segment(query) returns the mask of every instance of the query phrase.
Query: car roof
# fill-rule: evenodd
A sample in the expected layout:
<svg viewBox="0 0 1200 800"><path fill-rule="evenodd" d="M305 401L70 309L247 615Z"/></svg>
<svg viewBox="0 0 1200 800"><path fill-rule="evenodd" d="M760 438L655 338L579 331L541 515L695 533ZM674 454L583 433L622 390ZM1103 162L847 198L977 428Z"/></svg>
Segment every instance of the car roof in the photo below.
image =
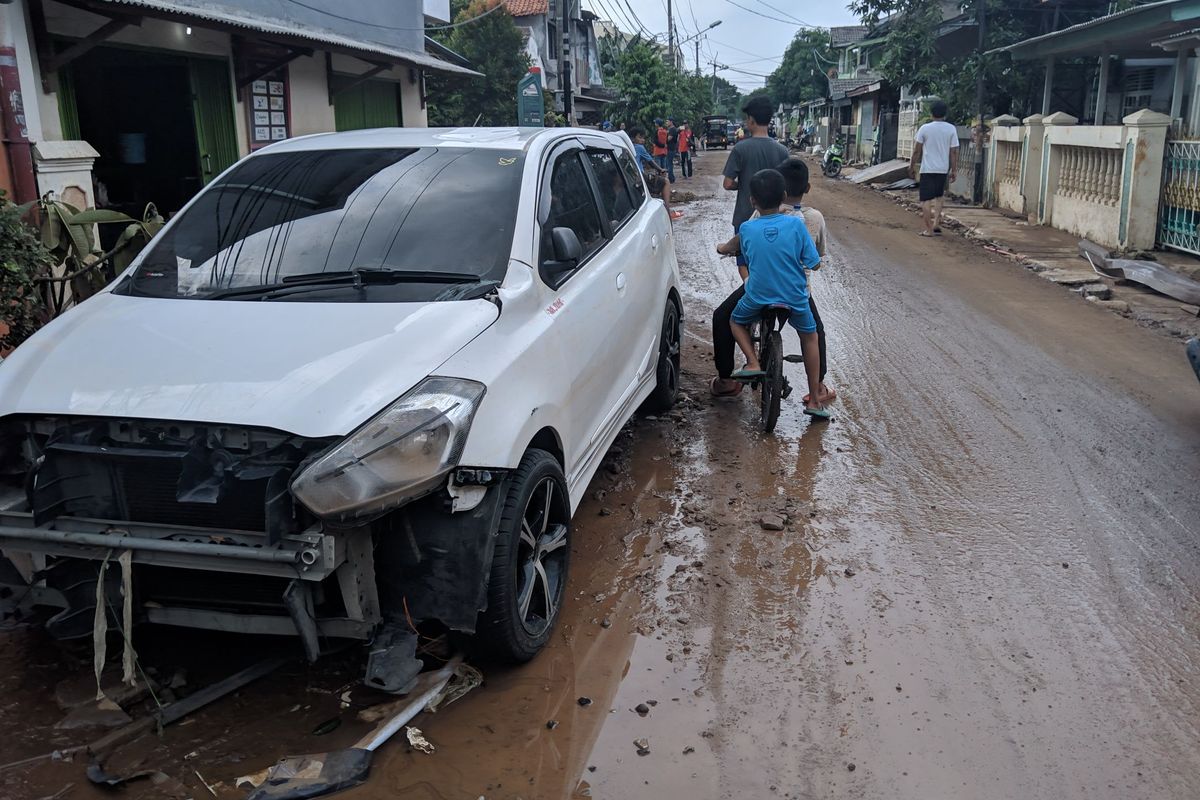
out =
<svg viewBox="0 0 1200 800"><path fill-rule="evenodd" d="M603 136L618 145L626 140L618 134L602 132L594 129L518 127L461 127L457 128L385 128L318 134L293 138L262 149L259 153L303 152L313 150L369 148L410 148L425 147L512 150L527 150L536 141L549 141L574 135Z"/></svg>

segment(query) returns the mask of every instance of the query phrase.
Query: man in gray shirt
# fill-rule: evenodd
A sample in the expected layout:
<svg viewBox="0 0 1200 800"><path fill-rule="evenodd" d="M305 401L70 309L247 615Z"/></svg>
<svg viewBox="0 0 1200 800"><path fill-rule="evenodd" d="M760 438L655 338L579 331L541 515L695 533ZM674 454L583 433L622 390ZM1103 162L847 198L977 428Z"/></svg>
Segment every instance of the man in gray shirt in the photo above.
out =
<svg viewBox="0 0 1200 800"><path fill-rule="evenodd" d="M741 224L750 218L753 212L750 200L749 186L751 177L760 170L775 168L790 156L787 148L768 135L768 127L775 107L766 96L757 96L748 101L742 110L745 117L744 127L748 135L737 143L730 153L723 172L725 189L738 192L732 221L735 235ZM739 252L736 260L743 280L746 276L746 262Z"/></svg>

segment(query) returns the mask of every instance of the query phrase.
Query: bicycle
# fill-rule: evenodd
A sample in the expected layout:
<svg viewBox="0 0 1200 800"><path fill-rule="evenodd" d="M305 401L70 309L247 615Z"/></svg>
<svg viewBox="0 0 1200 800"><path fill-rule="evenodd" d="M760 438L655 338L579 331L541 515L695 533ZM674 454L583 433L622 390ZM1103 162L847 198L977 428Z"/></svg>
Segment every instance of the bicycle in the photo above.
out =
<svg viewBox="0 0 1200 800"><path fill-rule="evenodd" d="M802 355L786 355L783 348L781 332L790 319L791 308L781 305L771 305L764 310L762 319L751 326L751 336L757 347L762 375L741 380L760 392L760 424L764 433L772 433L778 421L782 400L791 395L792 388L788 379L783 373L783 362L803 363Z"/></svg>

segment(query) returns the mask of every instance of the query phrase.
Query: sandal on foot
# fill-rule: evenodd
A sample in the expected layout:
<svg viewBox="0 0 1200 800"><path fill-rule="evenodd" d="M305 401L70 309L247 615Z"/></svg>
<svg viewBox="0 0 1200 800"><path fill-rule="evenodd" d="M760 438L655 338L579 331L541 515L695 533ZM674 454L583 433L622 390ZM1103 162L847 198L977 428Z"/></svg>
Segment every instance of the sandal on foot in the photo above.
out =
<svg viewBox="0 0 1200 800"><path fill-rule="evenodd" d="M722 379L718 377L714 377L710 382L709 386L711 395L718 398L739 396L744 387L740 382L735 382L733 388L724 390L718 390L717 385Z"/></svg>
<svg viewBox="0 0 1200 800"><path fill-rule="evenodd" d="M832 414L826 406L815 406L806 404L803 413L815 418L829 420L832 416Z"/></svg>
<svg viewBox="0 0 1200 800"><path fill-rule="evenodd" d="M735 371L731 374L731 378L735 380L746 380L760 378L765 375L764 371L760 369L758 370L740 369Z"/></svg>
<svg viewBox="0 0 1200 800"><path fill-rule="evenodd" d="M923 230L918 233L918 236L923 237L931 237L934 235L928 231Z"/></svg>

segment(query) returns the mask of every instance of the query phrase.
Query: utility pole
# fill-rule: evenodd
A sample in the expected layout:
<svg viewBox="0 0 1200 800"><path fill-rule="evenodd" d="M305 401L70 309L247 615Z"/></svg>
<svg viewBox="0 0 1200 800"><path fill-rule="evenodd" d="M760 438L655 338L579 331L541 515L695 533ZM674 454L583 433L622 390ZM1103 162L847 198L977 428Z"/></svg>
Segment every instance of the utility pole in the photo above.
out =
<svg viewBox="0 0 1200 800"><path fill-rule="evenodd" d="M668 36L668 51L670 62L674 69L678 66L676 60L674 46L675 48L675 35L673 23L673 7L672 0L666 0Z"/></svg>
<svg viewBox="0 0 1200 800"><path fill-rule="evenodd" d="M984 144L984 110L985 80L984 59L986 36L986 6L987 0L978 0L977 22L978 26L978 68L975 106L979 117L978 131L974 145L974 183L972 192L973 202L977 204L981 203L983 198L984 180L983 152Z"/></svg>
<svg viewBox="0 0 1200 800"><path fill-rule="evenodd" d="M698 37L695 43L695 49L696 77L700 77L700 38Z"/></svg>
<svg viewBox="0 0 1200 800"><path fill-rule="evenodd" d="M571 17L570 10L571 0L560 0L562 7L562 39L559 82L563 95L563 107L567 125L569 127L573 126L573 90L570 47L571 39Z"/></svg>

